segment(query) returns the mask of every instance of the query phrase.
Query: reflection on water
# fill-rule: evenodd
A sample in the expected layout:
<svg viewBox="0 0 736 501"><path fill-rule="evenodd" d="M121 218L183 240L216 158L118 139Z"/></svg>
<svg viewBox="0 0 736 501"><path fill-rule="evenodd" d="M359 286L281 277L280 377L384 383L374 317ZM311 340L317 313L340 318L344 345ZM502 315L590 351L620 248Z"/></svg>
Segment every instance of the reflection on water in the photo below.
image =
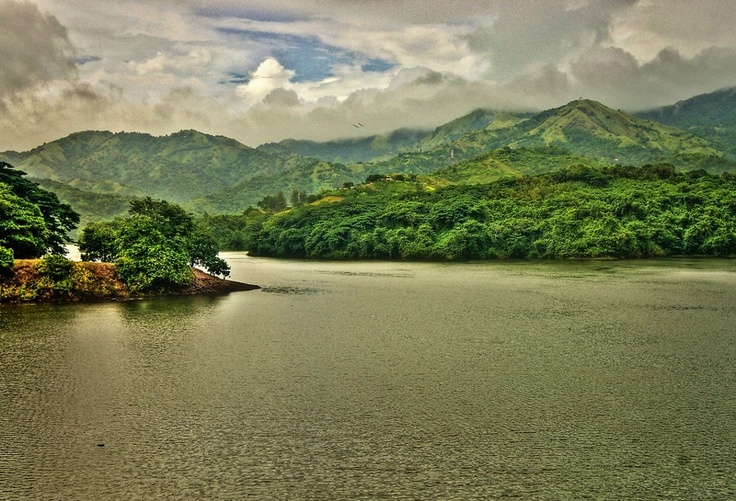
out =
<svg viewBox="0 0 736 501"><path fill-rule="evenodd" d="M730 261L686 261L441 264L296 262L253 259L234 252L226 256L235 279L259 284L265 289L219 297L190 297L91 305L31 306L0 308L0 499L492 499L497 498L722 499L735 498L736 458L736 276Z"/></svg>

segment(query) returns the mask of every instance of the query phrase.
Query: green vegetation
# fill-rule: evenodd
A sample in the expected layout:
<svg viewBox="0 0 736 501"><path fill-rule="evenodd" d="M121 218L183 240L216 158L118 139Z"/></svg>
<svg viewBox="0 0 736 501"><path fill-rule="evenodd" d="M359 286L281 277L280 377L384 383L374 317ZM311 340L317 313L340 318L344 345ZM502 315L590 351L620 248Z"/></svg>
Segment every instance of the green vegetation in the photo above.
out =
<svg viewBox="0 0 736 501"><path fill-rule="evenodd" d="M12 268L12 273L6 273L0 283L0 302L63 301L95 300L113 298L121 299L129 297L129 292L118 278L113 265L108 263L73 262L60 255L48 255L39 260L16 260Z"/></svg>
<svg viewBox="0 0 736 501"><path fill-rule="evenodd" d="M88 183L77 182L63 183L47 179L37 179L32 179L43 188L56 194L60 200L74 208L81 215L79 227L84 227L88 222L106 220L126 214L131 200L145 196L142 192L123 190L119 192L112 186L108 186L110 192L93 191L99 189L107 189L102 187L104 183L93 183L96 188L92 191L87 191L92 185Z"/></svg>
<svg viewBox="0 0 736 501"><path fill-rule="evenodd" d="M4 247L0 246L0 274L12 267L14 263L14 253L11 249Z"/></svg>
<svg viewBox="0 0 736 501"><path fill-rule="evenodd" d="M79 220L79 216L69 205L61 203L55 194L40 188L39 185L25 178L25 173L15 169L7 163L0 162L0 268L8 268L14 258L21 259L38 257L46 253L62 254L66 252L64 245L67 239L67 233L75 228Z"/></svg>
<svg viewBox="0 0 736 501"><path fill-rule="evenodd" d="M695 96L675 104L639 113L637 115L644 118L675 126L687 130L694 127L736 127L736 88L726 88L711 93Z"/></svg>
<svg viewBox="0 0 736 501"><path fill-rule="evenodd" d="M736 95L736 88L729 88L693 97L669 106L643 112L637 114L638 116L677 127L709 140L714 146L725 153L732 159L736 159Z"/></svg>
<svg viewBox="0 0 736 501"><path fill-rule="evenodd" d="M205 214L198 218L199 225L208 229L220 250L246 250L253 247L264 222L272 213L251 208L242 213L235 215L213 215Z"/></svg>
<svg viewBox="0 0 736 501"><path fill-rule="evenodd" d="M288 194L292 189L314 192L356 179L353 170L343 165L301 156L279 149L251 148L231 139L186 130L162 138L140 133L114 133L103 131L78 132L23 153L13 152L0 153L0 160L10 160L81 213L85 222L100 221L124 214L130 199L149 196L177 203L194 212L238 212L280 189Z"/></svg>
<svg viewBox="0 0 736 501"><path fill-rule="evenodd" d="M225 228L236 220L244 236L238 243L254 255L340 259L428 259L437 260L515 258L559 259L563 258L644 257L685 255L728 256L736 254L736 177L729 174L714 176L701 171L679 173L670 165L592 167L579 164L540 176L503 179L492 183L469 185L448 185L437 188L415 181L383 180L333 192L323 200L333 201L300 206L268 216L252 213L239 216L205 219L217 235L227 235Z"/></svg>
<svg viewBox="0 0 736 501"><path fill-rule="evenodd" d="M35 183L5 164L0 164L0 266L7 269L15 258L63 252L63 242L79 221L75 207L86 224L79 243L86 259L117 263L118 271L133 290L178 287L192 279L192 264L226 276L228 266L217 257L217 249L245 249L254 254L287 257L386 259L447 259L609 257L734 254L733 176L727 172L736 170L736 108L731 88L636 117L583 98L537 114L514 114L480 109L427 132L404 130L385 135L320 143L288 140L254 149L227 138L187 130L161 138L139 133L80 132L24 153L4 152L0 157L12 160L34 176ZM165 198L173 202L155 201L146 195Z"/></svg>
<svg viewBox="0 0 736 501"><path fill-rule="evenodd" d="M344 164L367 162L393 157L400 152L411 150L427 135L427 131L406 129L400 129L386 135L379 135L322 142L289 139L260 146L259 150L274 153L290 153L308 157L314 157L325 161Z"/></svg>
<svg viewBox="0 0 736 501"><path fill-rule="evenodd" d="M130 200L147 196L169 200L196 214L237 214L280 191L287 195L295 190L314 194L350 183L358 184L370 174L434 175L438 170L448 183L485 183L504 177L539 174L577 163L590 165L618 163L635 165L670 163L683 170L703 169L712 173L736 170L736 107L730 93L715 93L658 115L669 125L633 116L589 100L579 100L536 114L476 110L429 131L399 130L383 135L323 142L287 140L252 148L225 137L184 130L161 138L142 133L80 132L24 152L3 152L0 156L26 172L45 189L50 190L81 214L84 223L106 220L124 214ZM470 164L487 165L485 173Z"/></svg>
<svg viewBox="0 0 736 501"><path fill-rule="evenodd" d="M191 215L175 204L147 197L141 200L135 200L130 203L129 216L104 223L100 222L87 225L83 230L79 240L79 246L83 260L102 261L115 261L118 275L133 292L155 289L168 289L188 285L193 279L191 266L200 266L215 275L229 276L229 266L217 254L218 250L215 242L206 229L196 224Z"/></svg>

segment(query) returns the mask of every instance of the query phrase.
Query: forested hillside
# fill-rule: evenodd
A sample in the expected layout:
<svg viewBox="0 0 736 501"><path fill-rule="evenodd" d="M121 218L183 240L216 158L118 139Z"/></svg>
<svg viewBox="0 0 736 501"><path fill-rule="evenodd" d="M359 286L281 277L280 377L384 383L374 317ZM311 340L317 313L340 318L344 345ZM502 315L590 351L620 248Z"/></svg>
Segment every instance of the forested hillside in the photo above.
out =
<svg viewBox="0 0 736 501"><path fill-rule="evenodd" d="M112 182L118 191L139 192L180 202L218 190L249 175L278 171L278 167L271 157L228 138L207 135L194 131L183 131L169 136L159 137L138 133L117 133L89 131L74 134L19 155L15 165L35 178L45 178L66 183L85 182L87 191L110 192Z"/></svg>
<svg viewBox="0 0 736 501"><path fill-rule="evenodd" d="M377 172L428 173L460 161L468 160L500 148L528 148L551 147L568 150L571 154L587 157L589 161L641 165L648 163L668 162L682 169L705 169L712 172L722 172L736 167L736 158L724 144L727 138L736 139L736 134L731 130L723 132L719 143L697 134L701 129L683 130L685 122L679 127L641 118L607 107L596 101L582 99L536 114L512 114L480 109L439 127L413 145L407 146L392 158L375 158L371 164L371 170ZM288 147L289 142L283 142L282 147ZM709 138L717 138L712 133ZM348 144L342 144L344 150Z"/></svg>
<svg viewBox="0 0 736 501"><path fill-rule="evenodd" d="M286 199L292 194L315 194L346 185L356 185L372 175L424 176L429 185L488 183L499 179L541 174L579 164L595 167L613 165L673 164L678 170L705 170L713 174L736 170L736 127L731 126L736 116L731 91L721 91L651 113L679 127L633 116L607 107L598 102L582 99L536 114L478 110L428 131L399 130L386 135L332 141L324 143L290 140L251 148L228 138L186 130L162 138L140 133L80 132L25 152L0 152L0 160L10 161L28 173L30 179L56 194L82 215L83 222L97 221L123 214L131 201L148 196L176 202L190 212L216 214L239 213L277 195Z"/></svg>
<svg viewBox="0 0 736 501"><path fill-rule="evenodd" d="M330 193L319 203L298 206L269 216L254 212L239 216L206 218L205 222L224 246L237 242L254 255L341 259L427 259L438 260L508 258L577 258L679 256L726 256L736 254L736 175L713 176L702 171L678 172L670 165L635 167L614 166L599 168L576 165L539 176L505 179L492 183L444 186L435 189L421 182L389 178Z"/></svg>
<svg viewBox="0 0 736 501"><path fill-rule="evenodd" d="M248 147L228 138L203 134L195 131L183 131L167 136L159 137L138 133L119 133L88 131L74 134L24 153L12 152L0 153L0 159L10 159L33 179L48 186L54 186L66 200L90 209L92 213L85 211L88 220L100 219L108 210L103 195L113 195L129 200L134 197L151 196L184 204L203 205L208 210L222 211L243 209L279 189L286 190L294 187L311 192L352 179L347 167L289 153L269 153ZM233 201L231 191L236 186L240 187ZM116 197L106 200L119 207Z"/></svg>
<svg viewBox="0 0 736 501"><path fill-rule="evenodd" d="M407 129L399 129L385 135L375 135L367 137L340 139L324 142L289 139L276 143L271 143L258 147L259 150L271 153L291 153L337 163L348 164L374 161L381 158L388 158L405 151L413 150L416 144L427 136L427 131ZM353 124L360 129L362 124Z"/></svg>

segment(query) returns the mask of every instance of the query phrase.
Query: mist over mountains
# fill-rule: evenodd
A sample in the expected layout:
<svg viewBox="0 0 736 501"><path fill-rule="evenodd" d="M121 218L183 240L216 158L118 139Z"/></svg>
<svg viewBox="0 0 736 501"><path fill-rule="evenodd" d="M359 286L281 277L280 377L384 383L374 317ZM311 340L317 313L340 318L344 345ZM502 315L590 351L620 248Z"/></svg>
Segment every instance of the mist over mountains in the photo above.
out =
<svg viewBox="0 0 736 501"><path fill-rule="evenodd" d="M535 114L480 109L428 131L399 129L389 134L323 142L290 139L253 148L222 136L213 136L191 130L160 137L132 132L87 131L76 133L25 152L4 151L0 157L78 209L87 220L105 218L125 210L129 197L151 196L179 203L196 213L239 213L268 195L295 190L313 193L351 183L359 183L372 174L434 174L454 183L541 173L578 163L596 165L669 163L682 170L703 169L713 172L736 170L736 89L725 89L665 107L631 115L608 107L596 101L581 99Z"/></svg>

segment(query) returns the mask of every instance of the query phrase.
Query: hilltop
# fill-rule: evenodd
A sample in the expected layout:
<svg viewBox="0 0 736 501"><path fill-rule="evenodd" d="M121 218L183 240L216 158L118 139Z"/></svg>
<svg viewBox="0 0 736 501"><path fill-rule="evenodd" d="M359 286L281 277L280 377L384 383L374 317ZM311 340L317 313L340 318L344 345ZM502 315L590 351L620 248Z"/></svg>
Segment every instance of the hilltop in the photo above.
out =
<svg viewBox="0 0 736 501"><path fill-rule="evenodd" d="M478 110L440 126L412 145L405 145L402 151L391 158L377 157L372 160L378 171L427 173L459 161L468 160L500 148L527 148L550 147L567 149L571 154L582 156L596 162L634 164L669 162L681 168L702 168L716 172L734 168L736 157L726 148L705 137L696 130L688 130L612 109L596 101L581 99L537 114L517 114L487 110ZM289 150L291 143L287 141L280 143L281 148ZM319 155L319 148L313 145L312 153ZM348 147L347 143L342 143L342 150Z"/></svg>
<svg viewBox="0 0 736 501"><path fill-rule="evenodd" d="M736 157L736 87L719 90L712 93L704 94L667 106L645 111L637 114L638 116L684 129L709 140L713 145L727 153L731 158Z"/></svg>
<svg viewBox="0 0 736 501"><path fill-rule="evenodd" d="M636 164L660 161L680 163L678 156L718 156L722 154L706 140L676 127L638 118L632 115L607 107L596 101L581 99L539 114L514 129L509 146L516 147L544 144L565 147L574 152L600 161Z"/></svg>
<svg viewBox="0 0 736 501"><path fill-rule="evenodd" d="M11 152L0 153L0 158L5 158L15 167L28 173L29 177L61 182L86 191L134 196L143 194L180 203L184 203L216 192L246 179L257 177L277 177L290 169L306 163L317 164L318 160L310 160L287 153L275 154L252 148L226 137L209 135L190 130L159 137L141 133L115 133L104 131L88 131L73 134L23 153Z"/></svg>

